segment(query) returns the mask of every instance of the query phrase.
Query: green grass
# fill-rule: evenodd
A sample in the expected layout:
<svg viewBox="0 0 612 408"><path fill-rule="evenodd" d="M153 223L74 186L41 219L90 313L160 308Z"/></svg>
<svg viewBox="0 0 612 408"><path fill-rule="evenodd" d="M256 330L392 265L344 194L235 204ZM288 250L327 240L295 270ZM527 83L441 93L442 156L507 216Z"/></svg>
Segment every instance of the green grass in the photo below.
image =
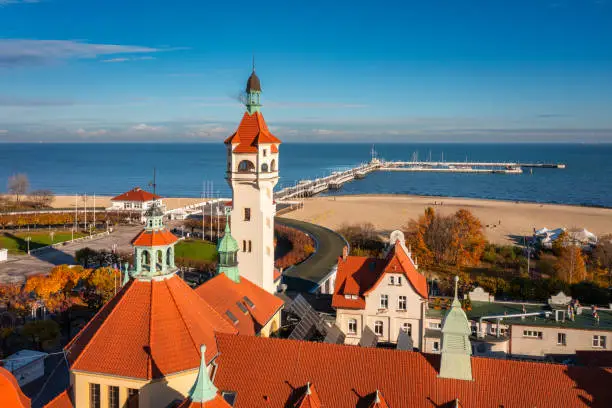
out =
<svg viewBox="0 0 612 408"><path fill-rule="evenodd" d="M215 244L210 242L196 239L190 239L188 240L179 241L175 246L175 257L202 261L215 261L217 258L217 253Z"/></svg>
<svg viewBox="0 0 612 408"><path fill-rule="evenodd" d="M31 237L30 246L30 250L46 246L51 245L51 237L48 231L42 232L38 231L36 232L21 232L0 234L0 247L6 248L12 254L22 254L27 252L27 243L25 239L27 236ZM59 243L70 240L73 234L69 231L54 231L53 243ZM73 235L75 239L85 236L87 234L77 232Z"/></svg>

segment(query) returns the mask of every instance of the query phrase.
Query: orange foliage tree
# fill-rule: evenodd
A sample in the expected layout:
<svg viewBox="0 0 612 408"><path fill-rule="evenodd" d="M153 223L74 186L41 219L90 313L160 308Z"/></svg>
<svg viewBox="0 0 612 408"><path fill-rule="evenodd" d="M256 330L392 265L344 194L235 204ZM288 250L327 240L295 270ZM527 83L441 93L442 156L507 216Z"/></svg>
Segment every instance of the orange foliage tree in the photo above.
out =
<svg viewBox="0 0 612 408"><path fill-rule="evenodd" d="M109 267L100 267L90 273L85 283L88 291L88 301L91 305L99 307L112 298L121 287L122 279L121 273L119 270Z"/></svg>
<svg viewBox="0 0 612 408"><path fill-rule="evenodd" d="M28 278L24 288L24 292L33 294L42 301L47 309L53 312L63 312L75 304L82 304L82 300L72 292L73 290L81 280L85 278L89 275L90 271L79 266L60 265L53 268L48 275L36 275Z"/></svg>
<svg viewBox="0 0 612 408"><path fill-rule="evenodd" d="M486 242L481 222L469 210L461 209L454 214L451 232L451 243L450 247L451 257L451 262L458 267L477 265L485 248Z"/></svg>
<svg viewBox="0 0 612 408"><path fill-rule="evenodd" d="M586 279L587 275L585 260L585 258L580 247L573 245L561 246L559 250L560 252L557 261L554 266L558 279L568 282L570 284L578 282Z"/></svg>

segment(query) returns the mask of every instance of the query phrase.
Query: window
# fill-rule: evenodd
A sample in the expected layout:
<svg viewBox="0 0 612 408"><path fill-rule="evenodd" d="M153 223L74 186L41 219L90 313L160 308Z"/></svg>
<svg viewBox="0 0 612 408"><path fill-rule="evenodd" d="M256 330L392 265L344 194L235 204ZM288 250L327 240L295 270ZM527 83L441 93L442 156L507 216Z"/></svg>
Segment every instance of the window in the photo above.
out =
<svg viewBox="0 0 612 408"><path fill-rule="evenodd" d="M439 322L429 322L428 326L429 326L430 329L435 329L440 330L441 328L441 323Z"/></svg>
<svg viewBox="0 0 612 408"><path fill-rule="evenodd" d="M252 243L250 239L248 242L248 252L251 252L252 250Z"/></svg>
<svg viewBox="0 0 612 408"><path fill-rule="evenodd" d="M399 276L397 278L397 285L400 286L402 285L402 278L403 277Z"/></svg>
<svg viewBox="0 0 612 408"><path fill-rule="evenodd" d="M348 322L348 333L351 334L356 334L357 332L357 320L355 319L349 319Z"/></svg>
<svg viewBox="0 0 612 408"><path fill-rule="evenodd" d="M383 322L381 321L376 321L375 324L374 331L377 336L382 336L383 334Z"/></svg>
<svg viewBox="0 0 612 408"><path fill-rule="evenodd" d="M596 335L594 335L593 338L593 347L598 348L606 348L606 336Z"/></svg>
<svg viewBox="0 0 612 408"><path fill-rule="evenodd" d="M251 209L249 208L244 208L244 221L250 221L251 217Z"/></svg>
<svg viewBox="0 0 612 408"><path fill-rule="evenodd" d="M558 333L557 340L557 344L565 346L566 344L566 334L564 333Z"/></svg>
<svg viewBox="0 0 612 408"><path fill-rule="evenodd" d="M239 321L238 320L234 314L230 311L228 309L225 313L228 318L232 321L234 325L237 325Z"/></svg>
<svg viewBox="0 0 612 408"><path fill-rule="evenodd" d="M247 244L246 240L243 240L243 252L246 252L247 250Z"/></svg>
<svg viewBox="0 0 612 408"><path fill-rule="evenodd" d="M435 352L439 352L440 350L440 342L438 341L434 341L433 344L432 350Z"/></svg>
<svg viewBox="0 0 612 408"><path fill-rule="evenodd" d="M401 329L410 336L411 336L412 327L411 323L404 322Z"/></svg>
<svg viewBox="0 0 612 408"><path fill-rule="evenodd" d="M349 294L345 294L345 298L347 299L351 299L351 295Z"/></svg>
<svg viewBox="0 0 612 408"><path fill-rule="evenodd" d="M242 302L238 301L236 303L239 308L244 314L248 314L248 310Z"/></svg>
<svg viewBox="0 0 612 408"><path fill-rule="evenodd" d="M226 402L232 407L233 407L236 399L236 392L230 391L225 391L221 392L221 395L225 402Z"/></svg>
<svg viewBox="0 0 612 408"><path fill-rule="evenodd" d="M132 204L129 202L125 202L124 204L124 208L126 209L130 209L132 208Z"/></svg>
<svg viewBox="0 0 612 408"><path fill-rule="evenodd" d="M264 149L263 152L263 156L266 157L267 157L267 149Z"/></svg>
<svg viewBox="0 0 612 408"><path fill-rule="evenodd" d="M238 166L238 172L251 172L255 171L255 165L251 162L247 160L244 160L240 162Z"/></svg>
<svg viewBox="0 0 612 408"><path fill-rule="evenodd" d="M267 163L263 163L261 166L261 171L264 172L268 172L268 165Z"/></svg>
<svg viewBox="0 0 612 408"><path fill-rule="evenodd" d="M358 295L351 295L351 299L353 300L357 300L358 299Z"/></svg>
<svg viewBox="0 0 612 408"><path fill-rule="evenodd" d="M243 299L249 308L254 309L255 307L254 303L246 296L244 296Z"/></svg>
<svg viewBox="0 0 612 408"><path fill-rule="evenodd" d="M383 293L380 297L380 309L387 309L388 307L388 295L384 294Z"/></svg>
<svg viewBox="0 0 612 408"><path fill-rule="evenodd" d="M134 204L134 208L141 209L142 209L142 203L140 202L135 202Z"/></svg>
<svg viewBox="0 0 612 408"><path fill-rule="evenodd" d="M128 393L127 408L138 408L139 402L139 391L138 389L128 388Z"/></svg>
<svg viewBox="0 0 612 408"><path fill-rule="evenodd" d="M109 408L119 408L119 387L115 386L109 386L108 391L108 396L109 400L108 404Z"/></svg>
<svg viewBox="0 0 612 408"><path fill-rule="evenodd" d="M389 279L389 285L394 285L395 283L395 278L394 276L390 276Z"/></svg>
<svg viewBox="0 0 612 408"><path fill-rule="evenodd" d="M407 308L407 300L406 296L399 296L398 301L398 309L401 310L405 311Z"/></svg>
<svg viewBox="0 0 612 408"><path fill-rule="evenodd" d="M100 384L89 383L90 397L90 407L93 408L100 408Z"/></svg>
<svg viewBox="0 0 612 408"><path fill-rule="evenodd" d="M528 337L542 339L543 337L543 333L539 331L525 330L523 332L523 337Z"/></svg>

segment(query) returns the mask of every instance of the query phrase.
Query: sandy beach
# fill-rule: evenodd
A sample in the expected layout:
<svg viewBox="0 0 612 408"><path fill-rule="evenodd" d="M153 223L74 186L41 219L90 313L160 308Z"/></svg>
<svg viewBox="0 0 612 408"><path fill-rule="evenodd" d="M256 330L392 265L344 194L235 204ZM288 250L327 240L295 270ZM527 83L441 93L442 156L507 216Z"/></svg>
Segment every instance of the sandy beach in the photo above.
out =
<svg viewBox="0 0 612 408"><path fill-rule="evenodd" d="M164 197L162 200L163 204L166 205L167 209L173 209L197 203L203 200L200 198L188 198ZM57 196L56 195L51 207L58 208L75 208L75 196L67 196ZM111 206L111 196L95 196L95 207L104 207L106 208ZM94 200L93 196L87 196L87 206L91 208L94 204ZM78 200L78 207L80 208L85 205L85 201L83 197L79 195Z"/></svg>
<svg viewBox="0 0 612 408"><path fill-rule="evenodd" d="M283 216L322 225L331 229L335 229L346 223L350 224L370 222L380 231L384 233L399 229L411 219L417 219L427 206L432 206L442 214L448 214L463 208L470 210L479 218L485 227L486 234L490 242L501 244L512 244L511 235L531 235L534 228L585 228L598 235L612 233L612 209L533 203L518 203L506 201L441 197L430 197L399 195L359 195L355 196L317 197L306 199L303 209L285 214Z"/></svg>

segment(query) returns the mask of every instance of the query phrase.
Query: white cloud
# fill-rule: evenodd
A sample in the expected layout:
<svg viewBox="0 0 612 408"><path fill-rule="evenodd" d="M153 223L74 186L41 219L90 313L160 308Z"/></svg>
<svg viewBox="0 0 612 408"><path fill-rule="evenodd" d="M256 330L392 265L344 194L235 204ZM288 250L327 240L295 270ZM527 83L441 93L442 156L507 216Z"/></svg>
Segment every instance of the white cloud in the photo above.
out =
<svg viewBox="0 0 612 408"><path fill-rule="evenodd" d="M169 48L165 49L142 46L123 45L111 44L93 44L80 41L68 40L43 40L21 39L0 39L0 66L29 65L34 65L48 63L49 61L71 59L90 59L97 58L101 56L107 56L126 54L134 54L151 53L177 50L181 48ZM139 59L150 59L154 57L146 56Z"/></svg>
<svg viewBox="0 0 612 408"><path fill-rule="evenodd" d="M79 128L75 133L81 136L97 136L104 135L108 133L108 131L104 129L92 130L88 131L82 128Z"/></svg>
<svg viewBox="0 0 612 408"><path fill-rule="evenodd" d="M123 57L119 58L114 58L102 60L99 62L110 63L115 63L131 61L148 60L154 60L155 58L156 57L148 56L144 56L142 57L127 58Z"/></svg>
<svg viewBox="0 0 612 408"><path fill-rule="evenodd" d="M8 130L2 129L0 129L0 134L4 134L8 133Z"/></svg>
<svg viewBox="0 0 612 408"><path fill-rule="evenodd" d="M339 135L347 133L348 132L340 130L322 129L312 129L312 133L318 135Z"/></svg>
<svg viewBox="0 0 612 408"><path fill-rule="evenodd" d="M147 131L151 132L156 131L163 129L163 127L161 126L154 126L148 125L144 123L142 123L131 127L132 130L141 131Z"/></svg>
<svg viewBox="0 0 612 408"><path fill-rule="evenodd" d="M210 124L197 125L189 126L190 130L187 132L187 136L192 137L213 138L229 136L230 132L231 132L229 128L225 127L220 124L216 123L208 123Z"/></svg>

